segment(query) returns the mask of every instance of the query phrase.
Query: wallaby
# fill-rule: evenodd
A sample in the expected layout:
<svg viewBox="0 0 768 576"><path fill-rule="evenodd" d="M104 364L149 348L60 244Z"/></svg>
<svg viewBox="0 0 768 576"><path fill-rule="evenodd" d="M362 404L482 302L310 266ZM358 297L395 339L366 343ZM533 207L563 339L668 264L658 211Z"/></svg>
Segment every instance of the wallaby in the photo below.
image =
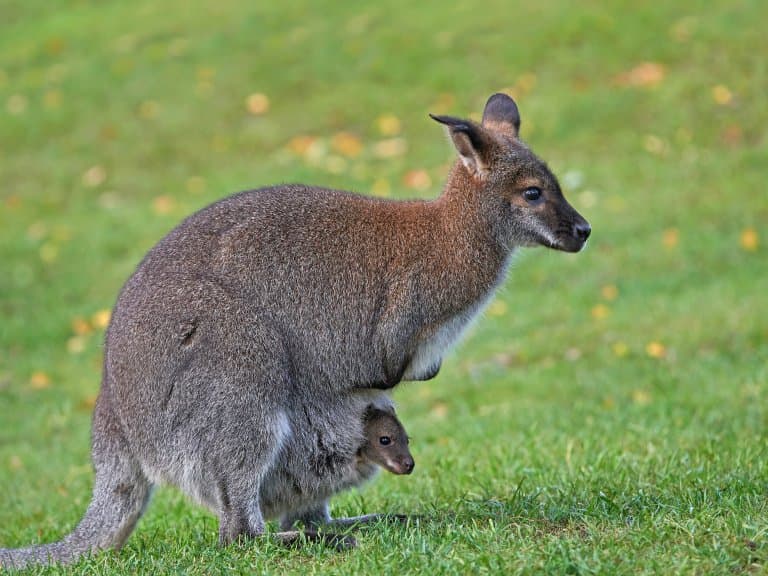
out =
<svg viewBox="0 0 768 576"><path fill-rule="evenodd" d="M291 414L292 406L343 402L355 390L388 390L403 380L428 380L438 373L443 355L485 305L503 279L517 247L541 245L573 253L583 249L591 227L567 202L553 173L518 137L520 118L515 101L501 93L489 98L480 123L447 116L431 116L446 127L458 154L440 196L433 200L395 201L303 185L284 185L239 193L215 203L189 217L150 250L119 294L106 335L102 384L93 415L92 452L95 474L92 502L74 531L58 543L0 552L1 565L72 561L83 553L122 545L145 508L153 483L167 482L214 506L220 519L220 542L260 535L265 530L260 498L263 482L291 438L303 431Z"/></svg>

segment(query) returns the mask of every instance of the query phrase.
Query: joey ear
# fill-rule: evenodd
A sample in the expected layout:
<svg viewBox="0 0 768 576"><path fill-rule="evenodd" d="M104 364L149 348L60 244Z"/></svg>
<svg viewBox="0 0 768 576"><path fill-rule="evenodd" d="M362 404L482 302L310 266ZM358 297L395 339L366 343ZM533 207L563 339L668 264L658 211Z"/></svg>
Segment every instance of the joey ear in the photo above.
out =
<svg viewBox="0 0 768 576"><path fill-rule="evenodd" d="M463 163L472 174L481 179L485 177L489 169L489 162L493 145L493 142L482 126L468 120L464 120L449 116L429 114L432 119L448 127L450 136Z"/></svg>
<svg viewBox="0 0 768 576"><path fill-rule="evenodd" d="M502 93L496 93L490 97L486 104L482 121L483 126L503 132L517 138L520 126L520 117L518 107L511 97Z"/></svg>
<svg viewBox="0 0 768 576"><path fill-rule="evenodd" d="M385 412L372 404L369 404L366 408L363 415L363 422L367 423L372 421L381 417Z"/></svg>

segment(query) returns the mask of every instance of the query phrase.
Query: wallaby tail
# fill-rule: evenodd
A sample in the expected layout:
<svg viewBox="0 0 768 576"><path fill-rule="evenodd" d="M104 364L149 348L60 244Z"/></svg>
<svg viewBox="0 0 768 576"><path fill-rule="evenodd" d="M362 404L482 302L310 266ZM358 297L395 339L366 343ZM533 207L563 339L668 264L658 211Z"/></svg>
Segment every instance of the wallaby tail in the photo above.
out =
<svg viewBox="0 0 768 576"><path fill-rule="evenodd" d="M93 458L96 471L92 499L84 516L72 532L58 542L15 549L0 549L0 568L20 569L31 565L55 563L70 563L85 554L108 548L120 548L132 531L145 508L151 494L151 484L130 452L116 421L111 415L107 400L102 393L96 406L93 424Z"/></svg>

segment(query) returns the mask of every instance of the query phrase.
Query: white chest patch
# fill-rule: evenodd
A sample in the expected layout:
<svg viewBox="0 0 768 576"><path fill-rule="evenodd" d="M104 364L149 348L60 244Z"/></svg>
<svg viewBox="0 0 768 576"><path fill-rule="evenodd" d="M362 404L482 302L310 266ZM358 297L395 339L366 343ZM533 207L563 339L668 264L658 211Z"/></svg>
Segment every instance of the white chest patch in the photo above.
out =
<svg viewBox="0 0 768 576"><path fill-rule="evenodd" d="M433 336L419 344L407 369L402 380L419 380L434 372L441 362L444 355L453 346L458 343L474 320L478 318L491 299L493 291L488 296L473 307L454 317L440 327Z"/></svg>

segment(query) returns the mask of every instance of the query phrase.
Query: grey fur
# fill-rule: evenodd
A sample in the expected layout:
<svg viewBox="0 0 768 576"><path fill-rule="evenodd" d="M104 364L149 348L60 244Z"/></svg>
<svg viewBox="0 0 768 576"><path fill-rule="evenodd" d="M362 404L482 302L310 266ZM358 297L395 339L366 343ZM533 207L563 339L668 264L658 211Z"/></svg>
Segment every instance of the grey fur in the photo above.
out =
<svg viewBox="0 0 768 576"><path fill-rule="evenodd" d="M385 391L403 380L429 379L438 372L443 354L488 301L503 278L517 246L542 245L568 251L580 251L590 231L587 223L564 199L556 179L542 161L517 139L518 109L506 96L495 95L482 123L435 116L447 128L460 155L439 198L432 201L389 202L340 191L291 184L245 192L224 199L189 217L151 249L120 293L106 337L103 379L94 414L92 447L95 476L93 499L81 523L59 543L14 550L0 549L0 565L9 566L71 561L84 553L122 545L145 507L152 483L169 482L219 514L221 542L263 533L265 517L283 516L286 529L296 519L312 525L329 521L325 497L361 479L348 477L333 458L310 465L287 457L308 446L333 445L330 454L343 454L361 438L360 420L355 415L364 402L386 402ZM287 477L299 482L310 498L291 499ZM523 194L533 186L542 191L541 201L529 202Z"/></svg>

